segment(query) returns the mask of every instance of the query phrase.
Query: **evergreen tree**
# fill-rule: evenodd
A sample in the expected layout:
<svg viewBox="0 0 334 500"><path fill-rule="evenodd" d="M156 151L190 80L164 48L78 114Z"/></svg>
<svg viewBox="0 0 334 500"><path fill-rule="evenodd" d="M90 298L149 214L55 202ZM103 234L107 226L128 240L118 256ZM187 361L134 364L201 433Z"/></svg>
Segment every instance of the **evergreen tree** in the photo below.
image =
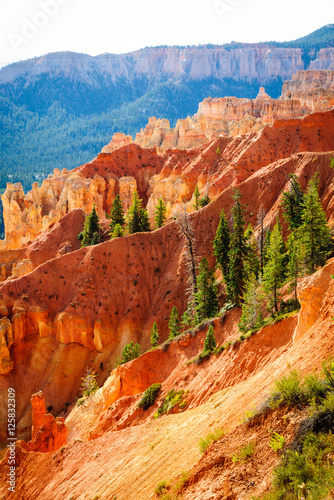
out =
<svg viewBox="0 0 334 500"><path fill-rule="evenodd" d="M94 244L98 244L100 241L100 235L99 237L100 232L99 219L95 207L94 203L92 211L89 215L87 215L85 219L84 228L82 234L81 247L85 247Z"/></svg>
<svg viewBox="0 0 334 500"><path fill-rule="evenodd" d="M164 203L162 198L159 198L158 204L156 209L155 212L155 220L156 226L157 228L161 228L163 226L166 219L166 213L167 211L165 203Z"/></svg>
<svg viewBox="0 0 334 500"><path fill-rule="evenodd" d="M302 213L301 217L302 221L302 232L305 245L305 249L306 263L310 272L313 273L318 266L322 266L325 264L328 250L331 242L330 231L327 222L325 213L322 207L318 191L318 187L319 181L316 173L309 183L307 190L304 196Z"/></svg>
<svg viewBox="0 0 334 500"><path fill-rule="evenodd" d="M195 210L198 210L199 208L199 204L200 194L198 186L196 184L196 187L194 193L195 202L194 206Z"/></svg>
<svg viewBox="0 0 334 500"><path fill-rule="evenodd" d="M171 313L169 321L169 338L171 339L180 335L181 331L178 309L174 306L171 312Z"/></svg>
<svg viewBox="0 0 334 500"><path fill-rule="evenodd" d="M263 276L264 263L265 247L265 235L266 233L264 225L264 221L266 213L265 212L263 205L261 205L261 206L258 213L257 220L259 227L260 231L259 240L260 264L260 268L261 276Z"/></svg>
<svg viewBox="0 0 334 500"><path fill-rule="evenodd" d="M213 243L213 252L216 258L217 263L221 270L223 274L226 283L228 276L230 241L230 231L227 219L223 208L220 214L220 219L219 223Z"/></svg>
<svg viewBox="0 0 334 500"><path fill-rule="evenodd" d="M123 228L120 224L116 224L114 227L113 231L111 235L111 239L114 239L125 236L124 235L124 231Z"/></svg>
<svg viewBox="0 0 334 500"><path fill-rule="evenodd" d="M150 230L149 218L148 215L147 210L142 208L142 201L143 200L139 199L137 191L135 190L132 204L128 212L128 222L127 226L129 234L148 231Z"/></svg>
<svg viewBox="0 0 334 500"><path fill-rule="evenodd" d="M284 192L282 201L283 213L285 219L289 225L290 230L297 229L302 223L302 218L301 218L303 206L303 200L304 194L301 187L297 177L294 173L289 175L290 187L289 192Z"/></svg>
<svg viewBox="0 0 334 500"><path fill-rule="evenodd" d="M263 323L263 313L264 295L262 283L259 283L256 276L253 272L247 281L243 297L242 312L241 319L239 325L240 330L244 332L257 328L260 328Z"/></svg>
<svg viewBox="0 0 334 500"><path fill-rule="evenodd" d="M125 224L125 220L123 208L121 199L119 194L117 194L113 202L112 209L111 208L110 218L111 220L109 224L110 230L110 235L112 236L116 225L120 225L122 228Z"/></svg>
<svg viewBox="0 0 334 500"><path fill-rule="evenodd" d="M267 253L269 246L270 242L271 232L270 228L268 227L264 232L263 252L263 270L268 261L268 253Z"/></svg>
<svg viewBox="0 0 334 500"><path fill-rule="evenodd" d="M240 202L240 192L236 189L233 198L235 202L232 208L232 225L233 229L231 234L230 245L228 269L228 279L227 284L228 300L233 303L240 305L244 289L246 277L246 272L244 264L247 253L247 246L244 233L245 219L244 220L245 207Z"/></svg>
<svg viewBox="0 0 334 500"><path fill-rule="evenodd" d="M273 305L275 312L278 312L278 290L283 284L284 260L284 255L282 251L283 238L281 233L279 224L276 223L270 237L270 241L267 253L268 260L264 269L264 287L266 292L273 295L271 303Z"/></svg>
<svg viewBox="0 0 334 500"><path fill-rule="evenodd" d="M214 275L214 271L210 269L206 258L204 257L200 263L199 272L197 279L197 292L195 296L197 322L201 322L203 319L214 317L218 311L218 302L217 293L218 287Z"/></svg>
<svg viewBox="0 0 334 500"><path fill-rule="evenodd" d="M100 237L98 232L94 232L93 235L91 242L91 245L96 245L100 243Z"/></svg>
<svg viewBox="0 0 334 500"><path fill-rule="evenodd" d="M210 325L206 336L204 342L203 351L206 352L213 353L215 350L217 346L217 343L215 337L215 333L212 325Z"/></svg>
<svg viewBox="0 0 334 500"><path fill-rule="evenodd" d="M157 329L157 324L158 323L154 322L151 332L151 345L152 347L156 347L158 344L159 336L158 327Z"/></svg>
<svg viewBox="0 0 334 500"><path fill-rule="evenodd" d="M294 299L296 308L298 304L297 291L298 279L305 275L306 271L305 260L305 245L301 228L298 230L294 231L289 235L288 240L288 253L287 276L288 280L292 282L294 293Z"/></svg>
<svg viewBox="0 0 334 500"><path fill-rule="evenodd" d="M199 207L202 208L209 204L211 200L210 199L208 195L205 195L204 197L199 200Z"/></svg>
<svg viewBox="0 0 334 500"><path fill-rule="evenodd" d="M139 357L140 355L140 345L136 343L135 346L132 341L130 343L126 345L122 352L122 355L120 359L118 358L116 362L117 367L118 366L122 364L124 364L130 361Z"/></svg>

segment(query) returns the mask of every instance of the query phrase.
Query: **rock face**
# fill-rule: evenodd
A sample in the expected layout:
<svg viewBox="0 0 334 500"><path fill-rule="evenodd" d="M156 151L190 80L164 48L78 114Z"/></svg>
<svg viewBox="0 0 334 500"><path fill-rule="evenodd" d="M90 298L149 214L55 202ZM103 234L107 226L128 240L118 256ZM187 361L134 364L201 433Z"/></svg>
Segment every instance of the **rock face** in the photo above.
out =
<svg viewBox="0 0 334 500"><path fill-rule="evenodd" d="M290 99L301 101L300 102L302 109L306 112L319 112L326 111L334 107L334 71L302 71L295 74L290 81L285 82L283 86L281 100Z"/></svg>
<svg viewBox="0 0 334 500"><path fill-rule="evenodd" d="M312 70L318 71L319 70L334 70L334 49L333 47L330 47L321 49L320 50L317 56L317 60L311 61L309 69Z"/></svg>
<svg viewBox="0 0 334 500"><path fill-rule="evenodd" d="M13 341L3 368L8 374L0 378L1 394L6 394L6 387L23 387L25 391L18 390L19 405L17 412L19 437L26 439L30 431L30 419L27 396L42 389L57 413L77 397L82 377L87 364L99 373L99 385L103 384L125 345L131 341L140 343L144 351L150 348L150 333L153 323L157 321L162 341L168 337L168 320L174 304L183 313L186 282L183 256L184 244L174 221L157 231L125 237L60 255L40 265L27 275L3 282L0 286L0 308L3 317L11 321ZM287 175L296 172L303 188L318 169L320 174L320 192L323 205L331 222L334 212L333 185L333 170L330 166L334 148L334 112L310 115L301 120L283 121L256 133L234 139L222 138L190 152L171 151L166 153L165 162L154 183L149 179L149 191L157 197L162 191L166 200L187 200L191 210L193 191L188 186L199 184L204 193L207 177L207 167L211 168L209 196L214 200L205 208L190 215L195 230L198 254L211 258L211 244L216 230L221 209L231 212L233 188L237 185L242 195L242 202L248 205L248 221L256 227L258 210L262 203L266 215L265 226L273 225L281 200L281 194L288 186ZM86 168L95 176L95 165L103 165L106 170L108 163L91 163ZM330 152L312 152L327 148ZM58 364L50 363L57 358ZM216 154L219 146L221 154Z"/></svg>
<svg viewBox="0 0 334 500"><path fill-rule="evenodd" d="M191 118L183 119L178 121L175 128L171 129L168 120L151 118L146 128L136 135L134 142L144 148L158 147L163 151L173 148L184 150L196 147L221 135L233 137L261 129L267 125L272 125L275 120L298 118L316 112L323 112L334 108L334 71L298 71L291 80L284 83L281 99L274 100L267 94L262 86L255 100L232 97L218 98L206 98L199 106L198 113ZM132 142L131 137L123 134L115 134L110 144L103 148L102 152L110 153L119 147Z"/></svg>
<svg viewBox="0 0 334 500"><path fill-rule="evenodd" d="M46 413L45 402L42 391L33 395L31 399L32 411L32 437L28 444L30 451L39 451L45 453L52 451L56 451L67 443L67 438L68 430L65 425L64 418L60 417L55 418L53 415Z"/></svg>
<svg viewBox="0 0 334 500"><path fill-rule="evenodd" d="M131 79L135 76L146 76L150 79L169 78L185 78L189 80L194 80L205 77L213 77L221 79L228 78L266 81L280 77L284 80L291 77L297 70L303 70L304 66L301 49L283 48L272 47L266 44L245 44L240 48L227 50L223 47L212 47L179 48L173 47L149 48L123 55L105 54L94 57L88 55L66 52L49 54L30 60L9 65L0 71L0 83L11 83L19 76L29 74L28 80L32 81L41 75L57 76L62 75L81 80L91 84L97 84L101 74L115 81L120 78Z"/></svg>
<svg viewBox="0 0 334 500"><path fill-rule="evenodd" d="M333 135L333 112L307 116L303 119L277 120L274 125L253 133L233 138L224 136L191 150L181 151L177 149L160 152L155 148L146 150L135 144L130 144L110 153L101 153L95 160L72 171L63 173L57 172L44 181L40 187L36 186L25 196L20 185L8 185L3 197L6 240L3 244L4 249L16 249L25 244L72 211L81 208L87 213L91 211L94 203L101 219L105 219L105 213L109 213L115 194L120 193L125 211L129 208L135 188L147 206L152 224L154 224L154 211L161 196L167 206L167 213L170 218L180 202L187 204L189 211L193 211L193 194L197 184L203 195L208 190L211 198L219 195L225 188L244 179L263 166L280 158L286 158L293 153L305 151L327 151L334 150ZM193 128L191 141L207 142L205 133L210 134L205 128L206 124L222 122L215 117L220 115L220 104L225 110L228 98L223 100L206 100L201 107L207 118L199 139L198 128ZM33 269L25 253L20 260L20 264L10 270L3 268L3 278L11 272L13 276L22 274ZM271 108L266 100L261 98L257 101L260 107L264 105L269 109L275 110L276 100ZM77 241L67 242L74 248L79 248ZM235 114L241 112L237 107L228 112ZM199 114L195 120L200 121Z"/></svg>

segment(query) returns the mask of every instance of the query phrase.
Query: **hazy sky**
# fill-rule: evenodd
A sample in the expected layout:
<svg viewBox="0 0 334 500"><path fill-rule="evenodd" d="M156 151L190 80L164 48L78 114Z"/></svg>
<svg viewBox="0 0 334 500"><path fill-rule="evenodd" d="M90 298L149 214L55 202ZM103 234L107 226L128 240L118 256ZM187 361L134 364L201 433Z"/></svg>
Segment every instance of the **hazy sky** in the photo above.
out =
<svg viewBox="0 0 334 500"><path fill-rule="evenodd" d="M334 23L334 4L333 0L190 0L29 0L0 0L0 65L37 56L51 52L67 50L95 55L106 52L121 53L132 51L146 46L167 45L183 45L207 43L221 44L232 41L253 42L272 40L282 41L291 40L305 35L329 23Z"/></svg>

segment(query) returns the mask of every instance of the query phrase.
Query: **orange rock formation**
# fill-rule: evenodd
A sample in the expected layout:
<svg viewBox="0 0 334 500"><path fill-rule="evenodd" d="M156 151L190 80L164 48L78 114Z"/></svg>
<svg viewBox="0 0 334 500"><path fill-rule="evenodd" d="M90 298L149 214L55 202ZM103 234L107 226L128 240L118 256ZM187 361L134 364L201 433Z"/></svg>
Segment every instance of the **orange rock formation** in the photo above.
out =
<svg viewBox="0 0 334 500"><path fill-rule="evenodd" d="M273 127L267 127L257 132L236 137L220 137L212 142L190 151L170 150L161 155L154 149L144 149L134 143L109 153L102 153L92 162L67 173L56 172L42 183L41 187L36 186L26 195L16 186L8 185L3 197L6 240L3 246L14 249L26 243L69 212L81 207L86 213L90 212L94 203L101 219L105 218L105 212L109 213L115 195L119 192L123 200L124 209L127 210L131 202L133 192L136 188L147 206L153 224L154 213L159 197L162 196L167 206L169 216L173 216L173 212L180 202L187 204L189 212L193 210L193 193L197 184L202 193L206 192L209 182L209 196L212 198L218 195L231 184L239 182L267 164L303 151L328 151L334 149L332 129L333 125L333 112L307 116L303 119L283 120L276 120ZM215 101L207 101L206 105L211 109L212 116L215 117ZM29 263L24 262L21 267L30 270Z"/></svg>
<svg viewBox="0 0 334 500"><path fill-rule="evenodd" d="M178 121L175 128L171 129L168 120L151 118L146 128L136 135L134 142L144 148L158 147L163 151L173 148L184 150L196 147L222 135L234 137L238 135L260 130L267 125L272 125L276 119L291 119L304 116L311 113L327 111L334 107L334 71L323 71L299 71L293 76L291 81L285 81L280 99L272 99L261 86L257 99L253 100L233 97L217 98L209 98L200 103L198 112L195 116ZM123 134L115 134L111 142L101 152L110 153L119 147L132 142L132 138Z"/></svg>
<svg viewBox="0 0 334 500"><path fill-rule="evenodd" d="M55 418L53 415L46 413L45 402L43 393L40 392L33 395L31 399L32 413L32 437L28 444L30 451L39 451L45 453L52 451L56 451L67 443L67 438L68 430L65 425L63 416Z"/></svg>

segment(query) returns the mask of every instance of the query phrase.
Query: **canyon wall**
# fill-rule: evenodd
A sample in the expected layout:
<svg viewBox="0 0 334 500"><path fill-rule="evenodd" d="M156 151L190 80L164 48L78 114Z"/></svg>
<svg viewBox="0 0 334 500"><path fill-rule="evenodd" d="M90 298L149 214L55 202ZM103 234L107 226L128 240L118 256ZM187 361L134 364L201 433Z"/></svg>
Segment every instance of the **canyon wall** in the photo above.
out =
<svg viewBox="0 0 334 500"><path fill-rule="evenodd" d="M168 120L164 119L151 118L145 128L138 134L133 142L131 137L124 134L115 134L109 144L103 148L102 152L109 153L126 144L134 142L144 148L158 147L163 151L173 148L185 150L196 147L221 135L232 137L259 130L268 125L272 125L275 120L299 118L311 113L328 111L334 107L334 71L299 71L293 77L291 81L284 82L281 99L272 99L261 86L257 99L252 100L233 97L215 98L208 98L199 104L198 114L178 121L175 128L171 128Z"/></svg>
<svg viewBox="0 0 334 500"><path fill-rule="evenodd" d="M12 64L0 70L0 83L11 83L18 77L25 75L28 83L45 74L56 77L61 75L93 85L98 84L100 74L108 77L115 81L121 78L131 79L137 76L144 76L150 79L171 78L193 80L209 77L220 79L230 78L245 80L257 80L265 82L279 77L284 80L290 78L296 71L304 69L301 49L272 47L266 44L244 44L241 48L226 50L223 46L209 47L192 47L188 48L162 47L142 49L128 54L104 54L94 57L88 55L68 52L53 53L30 60Z"/></svg>
<svg viewBox="0 0 334 500"><path fill-rule="evenodd" d="M175 304L180 312L184 311L186 283L184 261L184 244L175 221L157 231L120 238L97 245L58 255L33 269L26 275L8 279L0 285L0 309L4 325L1 342L3 352L0 382L1 394L5 395L7 387L17 387L18 401L17 414L19 435L26 438L30 431L29 399L31 394L43 390L48 405L52 404L56 415L78 396L78 391L86 364L97 370L99 386L104 383L125 345L131 341L140 343L144 351L150 348L150 332L154 321L158 323L161 342L167 338L169 314ZM334 153L334 112L327 112L288 123L282 122L255 134L224 144L223 140L216 140L201 149L192 151L193 160L184 152L174 152L160 172L161 180L152 189L161 189L165 185L165 194L179 197L176 187L187 180L195 186L204 163L215 166L209 193L213 200L207 207L190 215L194 227L198 256L206 256L213 266L211 243L217 227L221 208L230 213L233 189L238 184L243 203L247 204L247 221L256 226L258 209L262 205L266 215L265 226L273 226L281 201L282 191L288 188L288 173L296 173L303 188L318 169L320 180L319 188L322 202L331 223L334 211L333 186L333 170L329 166ZM52 229L58 231L57 224L70 228L65 223L73 211L62 218ZM311 150L328 148L328 152L304 152L308 144ZM217 147L221 147L222 155L217 159ZM93 162L89 167L92 173L96 170ZM77 215L82 222L82 212L78 210ZM2 404L1 419L6 407Z"/></svg>
<svg viewBox="0 0 334 500"><path fill-rule="evenodd" d="M93 161L69 172L55 171L54 175L47 178L40 187L35 183L31 192L25 195L20 185L8 185L2 197L4 212L6 239L2 244L4 250L17 249L23 245L27 244L47 228L75 209L82 209L86 213L91 212L94 203L101 219L105 220L116 194L120 193L125 211L129 208L134 190L138 190L139 195L147 206L152 225L154 225L154 211L161 196L167 206L167 216L172 218L180 202L186 204L188 211L194 211L193 193L197 184L203 196L207 191L211 199L219 195L224 189L245 179L264 166L276 160L286 158L295 153L309 151L317 152L334 150L333 122L334 112L328 112L307 116L303 119L277 120L274 126L233 138L224 136L191 150L172 149L160 153L156 148L145 149L133 143L109 153L103 152ZM208 108L213 115L216 109L208 100Z"/></svg>

